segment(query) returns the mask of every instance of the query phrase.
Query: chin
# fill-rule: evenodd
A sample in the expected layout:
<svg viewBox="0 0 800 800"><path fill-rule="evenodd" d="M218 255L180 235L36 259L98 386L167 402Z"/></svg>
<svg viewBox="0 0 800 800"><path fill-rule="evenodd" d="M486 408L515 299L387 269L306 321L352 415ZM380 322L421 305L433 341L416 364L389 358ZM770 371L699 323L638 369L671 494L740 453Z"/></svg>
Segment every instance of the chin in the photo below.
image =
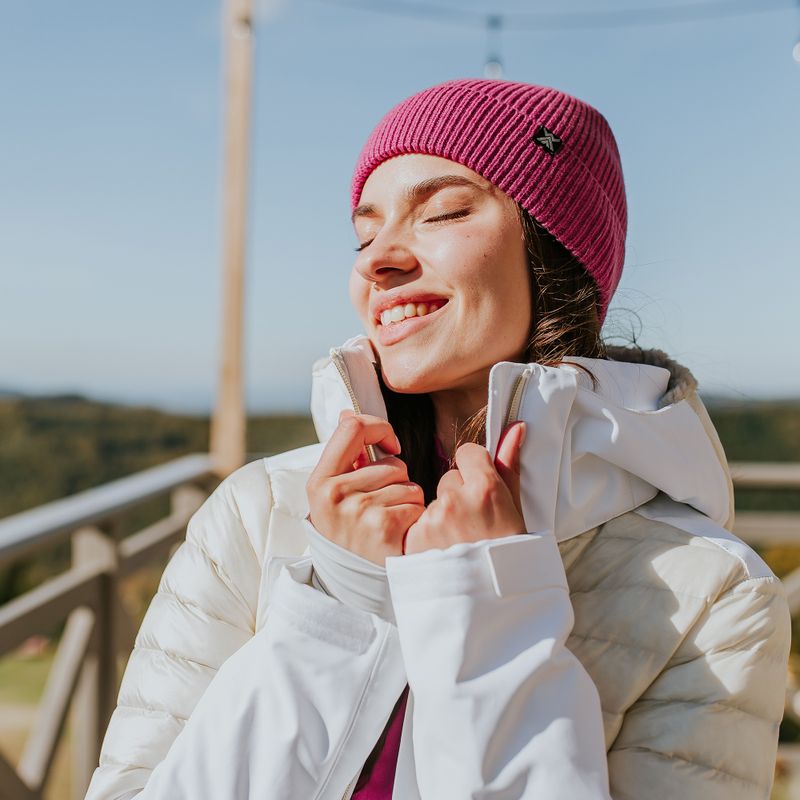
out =
<svg viewBox="0 0 800 800"><path fill-rule="evenodd" d="M432 391L435 387L425 374L418 371L420 370L412 371L387 369L383 364L381 371L384 384L390 389L395 392L403 394L420 394Z"/></svg>
<svg viewBox="0 0 800 800"><path fill-rule="evenodd" d="M434 391L441 388L442 370L422 365L419 358L399 358L395 354L380 359L381 375L386 386L397 393L410 394L420 394Z"/></svg>
<svg viewBox="0 0 800 800"><path fill-rule="evenodd" d="M458 387L461 383L453 369L455 365L451 358L441 361L430 358L423 359L416 353L401 354L396 352L380 360L382 378L387 387L398 393L407 394L424 394Z"/></svg>

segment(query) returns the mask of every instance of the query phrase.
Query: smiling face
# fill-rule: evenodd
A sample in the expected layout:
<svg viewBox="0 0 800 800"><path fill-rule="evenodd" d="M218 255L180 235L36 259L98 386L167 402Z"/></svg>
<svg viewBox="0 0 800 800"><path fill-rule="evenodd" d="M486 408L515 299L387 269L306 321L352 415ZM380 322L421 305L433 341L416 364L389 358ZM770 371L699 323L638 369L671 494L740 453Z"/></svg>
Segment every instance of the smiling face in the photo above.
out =
<svg viewBox="0 0 800 800"><path fill-rule="evenodd" d="M437 155L407 154L384 161L368 176L353 221L360 248L349 281L350 298L378 355L384 380L394 391L412 393L460 390L485 393L491 366L501 360L522 360L529 338L532 311L525 243L514 201L473 170Z"/></svg>

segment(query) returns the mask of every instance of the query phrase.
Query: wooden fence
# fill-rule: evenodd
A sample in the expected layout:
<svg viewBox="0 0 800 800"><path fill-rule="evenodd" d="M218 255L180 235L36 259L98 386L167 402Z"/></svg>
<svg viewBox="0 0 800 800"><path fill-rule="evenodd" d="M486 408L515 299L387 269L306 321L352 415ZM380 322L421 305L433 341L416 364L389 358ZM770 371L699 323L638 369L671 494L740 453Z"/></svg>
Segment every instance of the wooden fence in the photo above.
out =
<svg viewBox="0 0 800 800"><path fill-rule="evenodd" d="M120 580L143 567L163 561L184 538L187 522L216 484L208 455L192 455L0 520L0 567L70 540L71 564L65 571L0 607L0 658L34 635L47 633L66 620L33 726L16 769L0 753L0 797L4 800L40 800L69 712L71 716L72 798L82 800L98 761L102 738L115 705L118 690L117 655L131 652L137 628L121 603ZM158 497L170 496L170 510L166 517L129 536L120 536L120 527L127 513Z"/></svg>

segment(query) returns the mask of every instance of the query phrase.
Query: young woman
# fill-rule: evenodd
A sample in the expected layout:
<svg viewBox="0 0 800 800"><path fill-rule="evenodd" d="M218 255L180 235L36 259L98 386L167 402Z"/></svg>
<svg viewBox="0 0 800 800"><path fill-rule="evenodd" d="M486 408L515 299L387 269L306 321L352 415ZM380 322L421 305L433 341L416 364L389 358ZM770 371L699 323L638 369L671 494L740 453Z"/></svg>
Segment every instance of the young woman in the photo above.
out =
<svg viewBox="0 0 800 800"><path fill-rule="evenodd" d="M193 518L146 615L125 674L87 800L334 800L603 799L756 800L770 795L790 635L788 608L779 582L757 555L732 534L733 494L724 453L688 370L658 350L605 346L599 333L623 266L627 207L617 146L605 119L588 104L551 88L494 80L453 80L418 93L393 108L374 129L359 158L352 186L353 221L359 245L348 289L365 329L313 366L312 412L321 443L248 464L226 479Z"/></svg>

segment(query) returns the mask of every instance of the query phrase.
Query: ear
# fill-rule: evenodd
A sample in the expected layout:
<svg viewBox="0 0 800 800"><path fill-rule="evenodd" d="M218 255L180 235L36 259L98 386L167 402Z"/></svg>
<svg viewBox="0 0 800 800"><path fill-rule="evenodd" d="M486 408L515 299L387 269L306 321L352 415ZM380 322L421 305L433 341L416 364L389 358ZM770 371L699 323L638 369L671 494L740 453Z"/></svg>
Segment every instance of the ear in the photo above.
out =
<svg viewBox="0 0 800 800"><path fill-rule="evenodd" d="M495 466L500 476L510 491L515 505L520 514L522 513L520 490L520 450L526 436L527 424L522 421L515 421L501 435L495 459Z"/></svg>

